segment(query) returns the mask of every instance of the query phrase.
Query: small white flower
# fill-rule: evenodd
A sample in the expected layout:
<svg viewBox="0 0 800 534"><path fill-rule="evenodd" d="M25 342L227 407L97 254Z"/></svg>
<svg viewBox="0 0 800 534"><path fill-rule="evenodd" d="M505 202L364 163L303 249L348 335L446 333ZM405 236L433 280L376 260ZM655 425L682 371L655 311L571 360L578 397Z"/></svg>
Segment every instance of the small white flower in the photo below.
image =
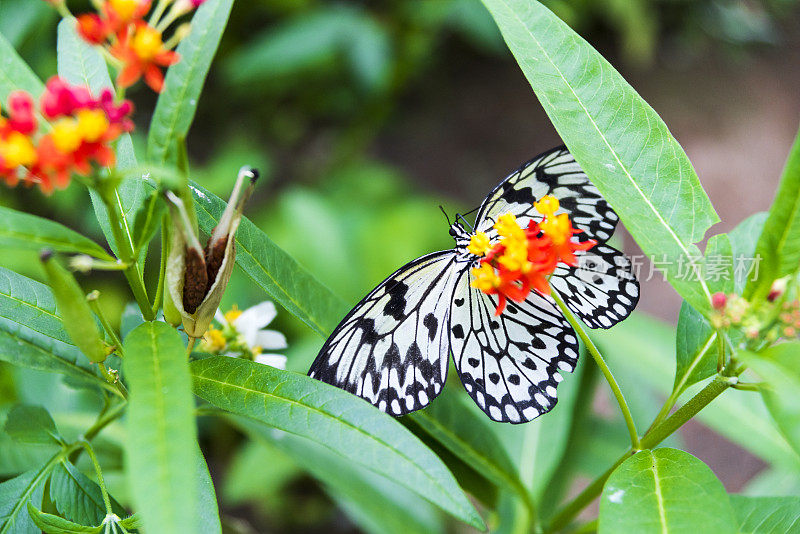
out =
<svg viewBox="0 0 800 534"><path fill-rule="evenodd" d="M228 327L236 331L239 335L239 342L246 346L252 354L255 362L264 364L281 369L285 369L286 356L272 353L265 353L261 351L268 351L285 349L288 345L285 336L278 331L265 329L274 319L277 313L274 303L270 301L265 301L240 312L232 310L223 315L218 309L214 318L222 325L224 330ZM239 356L235 353L230 353L231 356Z"/></svg>

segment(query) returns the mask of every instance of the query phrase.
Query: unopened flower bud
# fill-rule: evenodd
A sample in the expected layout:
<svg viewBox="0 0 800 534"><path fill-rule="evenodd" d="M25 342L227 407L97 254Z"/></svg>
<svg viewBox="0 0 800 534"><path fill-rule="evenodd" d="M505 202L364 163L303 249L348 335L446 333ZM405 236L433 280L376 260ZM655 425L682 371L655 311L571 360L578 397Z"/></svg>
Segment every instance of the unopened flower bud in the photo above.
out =
<svg viewBox="0 0 800 534"><path fill-rule="evenodd" d="M41 253L40 258L54 296L64 328L72 341L86 356L89 360L95 363L103 362L107 358L106 346L97 327L95 317L90 308L85 295L72 274L53 257L52 251L46 250Z"/></svg>
<svg viewBox="0 0 800 534"><path fill-rule="evenodd" d="M74 256L69 259L69 268L73 271L80 272L85 274L90 272L92 269L94 261L92 257L84 254Z"/></svg>
<svg viewBox="0 0 800 534"><path fill-rule="evenodd" d="M774 281L770 289L767 299L769 302L773 302L782 295L783 295L786 290L788 282L789 276L781 278Z"/></svg>
<svg viewBox="0 0 800 534"><path fill-rule="evenodd" d="M711 302L714 309L721 310L724 308L727 302L727 296L721 292L717 292L712 295Z"/></svg>

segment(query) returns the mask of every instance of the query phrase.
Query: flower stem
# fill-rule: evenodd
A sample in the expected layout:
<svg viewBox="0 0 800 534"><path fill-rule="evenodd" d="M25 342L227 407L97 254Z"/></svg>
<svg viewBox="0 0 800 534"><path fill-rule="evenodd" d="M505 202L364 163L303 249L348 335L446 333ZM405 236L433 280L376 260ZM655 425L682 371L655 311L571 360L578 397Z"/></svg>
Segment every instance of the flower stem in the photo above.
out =
<svg viewBox="0 0 800 534"><path fill-rule="evenodd" d="M156 316L162 303L163 295L165 284L166 269L168 256L169 239L168 224L168 216L164 215L162 219L161 236L161 250L159 276L155 297L151 308L154 316Z"/></svg>
<svg viewBox="0 0 800 534"><path fill-rule="evenodd" d="M82 440L77 443L88 453L95 470L107 514L114 514L107 489L105 485L102 473L98 460L90 443L86 440Z"/></svg>
<svg viewBox="0 0 800 534"><path fill-rule="evenodd" d="M95 290L90 293L87 297L87 300L91 309L99 319L103 328L115 347L115 352L121 357L123 357L122 347L122 343L118 335L109 322L99 305L99 300L100 292Z"/></svg>
<svg viewBox="0 0 800 534"><path fill-rule="evenodd" d="M127 224L117 202L110 198L112 194L118 201L118 194L115 187L109 191L101 185L98 190L106 208L112 232L122 260L129 265L123 271L136 301L145 320L150 321L154 319L155 315L152 311L140 269L133 252L133 244Z"/></svg>
<svg viewBox="0 0 800 534"><path fill-rule="evenodd" d="M656 426L642 437L640 444L643 449L648 449L654 447L673 433L698 413L724 391L738 382L737 378L718 375L702 390L662 423ZM613 471L636 451L629 450L617 460L612 467L596 479L584 490L557 513L551 521L547 531L557 531L562 529L570 523L578 513L591 503L601 492L605 483Z"/></svg>
<svg viewBox="0 0 800 534"><path fill-rule="evenodd" d="M552 296L568 321L578 334L587 349L600 369L612 390L626 423L629 432L632 450L641 450L639 437L630 410L617 382L600 353L581 325L566 306L562 299L555 291L551 291Z"/></svg>

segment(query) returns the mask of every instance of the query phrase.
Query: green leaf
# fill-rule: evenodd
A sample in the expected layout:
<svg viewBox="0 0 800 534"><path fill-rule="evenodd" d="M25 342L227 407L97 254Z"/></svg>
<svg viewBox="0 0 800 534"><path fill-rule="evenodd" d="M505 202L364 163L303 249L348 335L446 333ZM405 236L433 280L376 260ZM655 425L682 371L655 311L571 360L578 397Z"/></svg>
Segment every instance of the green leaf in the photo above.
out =
<svg viewBox="0 0 800 534"><path fill-rule="evenodd" d="M54 9L46 3L32 2L25 0L3 0L0 4L0 33L15 46L20 46L38 29L43 27L49 28L52 21L57 15Z"/></svg>
<svg viewBox="0 0 800 534"><path fill-rule="evenodd" d="M322 483L327 492L364 531L376 534L392 534L433 533L442 531L441 521L430 504L411 491L385 478L352 463L320 444L296 435L276 431L261 425L250 424L243 427L247 432L265 441L292 459Z"/></svg>
<svg viewBox="0 0 800 534"><path fill-rule="evenodd" d="M191 21L191 33L183 39L177 49L180 61L168 69L163 90L158 99L150 125L147 146L148 159L157 164L167 163L170 159L170 151L174 150L174 143L186 137L194 117L201 91L227 22L234 0L209 0L198 8Z"/></svg>
<svg viewBox="0 0 800 534"><path fill-rule="evenodd" d="M56 466L51 476L49 487L49 496L60 515L69 520L86 525L100 525L105 517L106 512L101 490L99 485L90 479L68 461L63 461ZM109 496L114 513L121 517L126 516L125 510L113 497Z"/></svg>
<svg viewBox="0 0 800 534"><path fill-rule="evenodd" d="M739 534L775 534L796 533L800 531L800 497L750 497L738 495L731 495L731 500L739 522Z"/></svg>
<svg viewBox="0 0 800 534"><path fill-rule="evenodd" d="M58 442L60 438L54 422L47 410L40 406L18 404L13 407L9 413L4 428L5 432L15 441L23 443L52 444Z"/></svg>
<svg viewBox="0 0 800 534"><path fill-rule="evenodd" d="M768 293L772 283L776 279L797 272L800 261L800 132L798 132L789 154L774 201L756 247L756 255L761 257L759 280L749 283L745 292L746 298L756 294L763 298Z"/></svg>
<svg viewBox="0 0 800 534"><path fill-rule="evenodd" d="M673 390L678 394L682 393L688 387L717 373L717 336L706 319L690 305L684 301L680 309L676 337L676 369Z"/></svg>
<svg viewBox="0 0 800 534"><path fill-rule="evenodd" d="M496 485L514 490L523 498L528 498L527 490L520 479L517 471L503 444L491 429L485 417L481 417L466 406L458 392L445 390L438 398L425 409L411 414L408 418L464 462Z"/></svg>
<svg viewBox="0 0 800 534"><path fill-rule="evenodd" d="M29 92L34 98L38 98L44 90L44 86L28 65L17 53L14 48L2 34L0 34L0 102L5 103L10 93L17 90L23 90Z"/></svg>
<svg viewBox="0 0 800 534"><path fill-rule="evenodd" d="M345 304L294 259L276 245L260 230L246 218L242 218L236 237L237 256L236 262L250 278L279 304L325 338L331 332L347 311ZM191 187L196 206L199 226L204 233L209 234L217 224L225 206L225 202L193 182Z"/></svg>
<svg viewBox="0 0 800 534"><path fill-rule="evenodd" d="M224 357L215 357L192 362L195 394L222 409L257 420L285 431L309 438L348 458L353 462L382 475L416 493L458 518L478 528L482 527L482 520L439 459L399 423L351 394L308 377L243 360Z"/></svg>
<svg viewBox="0 0 800 534"><path fill-rule="evenodd" d="M54 251L89 255L102 260L113 260L111 256L96 243L80 234L60 224L53 221L4 207L0 207L0 246L9 249L28 249L39 250L48 248Z"/></svg>
<svg viewBox="0 0 800 534"><path fill-rule="evenodd" d="M734 261L731 241L727 234L718 234L709 238L705 252L703 268L703 274L709 289L711 293L721 292L727 294L734 291Z"/></svg>
<svg viewBox="0 0 800 534"><path fill-rule="evenodd" d="M709 534L719 533L728 534L736 532L736 523L732 506L724 487L714 474L704 463L688 453L675 449L662 448L654 450L644 450L623 462L611 475L604 486L600 502L598 534L622 532L650 533L693 534L699 531Z"/></svg>
<svg viewBox="0 0 800 534"><path fill-rule="evenodd" d="M99 533L106 527L100 526L86 526L73 522L52 514L44 513L39 510L29 502L27 505L28 512L32 520L38 528L46 534L69 534L92 533Z"/></svg>
<svg viewBox="0 0 800 534"><path fill-rule="evenodd" d="M103 88L113 88L106 63L99 51L85 42L77 35L75 19L64 19L59 23L57 48L58 56L58 74L71 83L89 87L95 97ZM144 197L147 190L141 177L125 180L117 188L116 199L120 212L124 214L126 221L132 221L134 215L144 201ZM101 228L113 251L119 252L113 236L106 208L97 192L90 189L91 197L95 213ZM117 169L136 167L136 161L130 134L123 134L117 142ZM132 248L134 243L131 229L124 222L126 235Z"/></svg>
<svg viewBox="0 0 800 534"><path fill-rule="evenodd" d="M40 532L35 526L27 512L26 504L31 501L41 503L43 491L42 484L45 472L29 471L0 484L0 534L36 534Z"/></svg>
<svg viewBox="0 0 800 534"><path fill-rule="evenodd" d="M707 229L719 220L686 155L659 116L600 54L544 6L529 0L484 0L511 50L549 117L574 156L603 195L614 208L638 244L647 255L659 261L666 258L665 275L679 294L703 314L710 309L710 293L703 280L681 276L681 272L689 262L697 262L701 256L695 244L702 239Z"/></svg>
<svg viewBox="0 0 800 534"><path fill-rule="evenodd" d="M134 329L124 341L124 368L130 389L127 428L128 437L125 443L126 471L133 502L147 532L193 533L197 531L197 464L187 460L187 455L196 449L196 431L194 419L194 402L191 392L191 379L181 336L167 324L159 322L147 322Z"/></svg>
<svg viewBox="0 0 800 534"><path fill-rule="evenodd" d="M207 465L200 449L196 446L196 474L195 474L198 498L197 503L197 516L198 532L201 534L218 534L222 532L218 506L215 489Z"/></svg>
<svg viewBox="0 0 800 534"><path fill-rule="evenodd" d="M796 452L800 455L800 397L798 393L800 389L800 342L794 341L779 344L768 348L758 354L742 351L736 354L739 358L767 382L770 388L762 393L766 405L779 429Z"/></svg>
<svg viewBox="0 0 800 534"><path fill-rule="evenodd" d="M51 372L66 374L83 382L114 390L96 372L78 349L71 342L56 311L55 299L47 286L6 269L0 267L0 359L18 366Z"/></svg>
<svg viewBox="0 0 800 534"><path fill-rule="evenodd" d="M747 260L754 257L756 244L763 229L765 223L768 216L768 212L759 212L750 216L735 227L729 234L729 238L731 243L734 262ZM748 268L734 269L735 283L735 292L741 295L749 279L756 274L754 265L752 274L748 272L751 265L747 265Z"/></svg>

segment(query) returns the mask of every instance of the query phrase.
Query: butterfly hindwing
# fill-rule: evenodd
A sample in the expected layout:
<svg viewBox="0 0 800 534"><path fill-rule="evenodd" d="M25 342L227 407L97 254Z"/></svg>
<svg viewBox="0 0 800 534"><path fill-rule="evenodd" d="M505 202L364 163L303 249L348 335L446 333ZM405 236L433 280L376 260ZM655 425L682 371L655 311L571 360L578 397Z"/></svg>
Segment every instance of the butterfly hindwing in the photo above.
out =
<svg viewBox="0 0 800 534"><path fill-rule="evenodd" d="M588 178L566 147L560 147L544 153L524 164L499 184L488 196L481 206L476 219L476 227L478 231L486 232L491 239L497 233L491 228L498 216L511 212L524 229L530 220L541 221L542 217L533 206L534 202L546 195L555 196L559 201L561 207L557 213L567 213L575 228L582 230L584 236L604 243L613 233L619 218Z"/></svg>
<svg viewBox="0 0 800 534"><path fill-rule="evenodd" d="M480 408L494 421L520 423L528 421L552 409L556 403L556 388L561 379L560 371L572 372L576 364L578 355L578 343L574 332L551 299L532 292L523 303L510 303L500 316L495 316L496 297L487 295L469 285L469 275L463 271L456 283L450 315L450 342L456 368L467 391Z"/></svg>
<svg viewBox="0 0 800 534"><path fill-rule="evenodd" d="M623 254L610 246L599 244L588 250L576 253L579 265L571 267L561 263L551 275L550 284L562 296L567 307L591 328L609 328L627 317L634 310L639 298L639 284L632 270L631 261Z"/></svg>
<svg viewBox="0 0 800 534"><path fill-rule="evenodd" d="M309 372L310 376L341 388L363 398L385 412L398 416L424 407L441 391L446 377L449 341L446 329L456 268L456 251L446 251L426 255L404 266L385 280L351 310L326 341Z"/></svg>

